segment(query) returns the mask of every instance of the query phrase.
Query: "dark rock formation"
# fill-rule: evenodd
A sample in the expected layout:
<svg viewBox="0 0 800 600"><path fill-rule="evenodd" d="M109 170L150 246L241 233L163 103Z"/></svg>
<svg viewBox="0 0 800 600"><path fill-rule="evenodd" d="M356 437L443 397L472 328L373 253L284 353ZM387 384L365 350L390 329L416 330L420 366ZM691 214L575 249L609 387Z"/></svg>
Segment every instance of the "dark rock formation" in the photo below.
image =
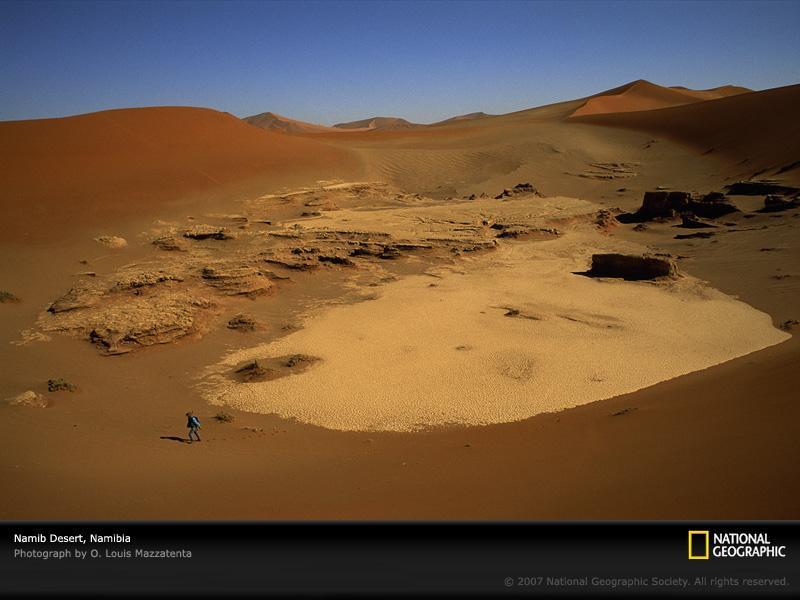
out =
<svg viewBox="0 0 800 600"><path fill-rule="evenodd" d="M260 365L258 360L253 360L236 369L235 372L239 379L246 382L259 381L271 378L270 376L274 374L272 370L264 367Z"/></svg>
<svg viewBox="0 0 800 600"><path fill-rule="evenodd" d="M800 199L797 198L790 200L783 196L775 195L767 195L764 200L764 207L757 211L762 213L779 212L800 207Z"/></svg>
<svg viewBox="0 0 800 600"><path fill-rule="evenodd" d="M257 327L257 323L253 317L243 314L239 314L230 319L227 323L227 328L242 331L254 331Z"/></svg>
<svg viewBox="0 0 800 600"><path fill-rule="evenodd" d="M690 213L684 213L681 215L682 219L682 223L677 227L693 229L704 228L714 228L718 226L716 225L702 220Z"/></svg>
<svg viewBox="0 0 800 600"><path fill-rule="evenodd" d="M697 216L709 219L715 219L734 212L739 212L739 209L732 203L728 201L725 197L719 196L715 193L705 195L702 199L690 199L688 207L688 211Z"/></svg>
<svg viewBox="0 0 800 600"><path fill-rule="evenodd" d="M764 195L768 194L795 195L800 192L800 188L784 185L779 182L772 180L751 180L737 182L727 186L727 195Z"/></svg>
<svg viewBox="0 0 800 600"><path fill-rule="evenodd" d="M56 379L50 379L47 381L48 391L51 392L66 391L73 392L77 391L77 386L66 381L62 378L58 378Z"/></svg>
<svg viewBox="0 0 800 600"><path fill-rule="evenodd" d="M592 268L583 274L592 277L621 278L627 280L650 280L663 277L673 277L678 274L675 264L669 259L656 257L618 254L592 254Z"/></svg>
<svg viewBox="0 0 800 600"><path fill-rule="evenodd" d="M679 234L674 236L674 239L702 239L709 238L715 235L714 232L696 232L698 233L686 234Z"/></svg>
<svg viewBox="0 0 800 600"><path fill-rule="evenodd" d="M8 291L0 290L0 303L15 303L20 302L20 299L16 296Z"/></svg>
<svg viewBox="0 0 800 600"><path fill-rule="evenodd" d="M335 255L319 255L317 259L321 262L344 266L354 266L355 264L352 260L346 257Z"/></svg>
<svg viewBox="0 0 800 600"><path fill-rule="evenodd" d="M697 216L707 218L716 218L732 212L736 212L739 210L723 196L713 192L701 198L693 197L688 192L672 191L647 191L644 195L641 207L634 213L627 213L617 216L617 220L624 223L637 223L655 220L667 220L675 218L679 214L690 213Z"/></svg>
<svg viewBox="0 0 800 600"><path fill-rule="evenodd" d="M232 239L233 237L227 230L226 228L207 225L198 225L183 232L183 237L198 240L205 240L209 239L222 240Z"/></svg>
<svg viewBox="0 0 800 600"><path fill-rule="evenodd" d="M524 194L532 194L540 197L544 197L532 184L527 182L525 183L520 183L511 188L504 189L501 193L494 197L496 199L501 199Z"/></svg>

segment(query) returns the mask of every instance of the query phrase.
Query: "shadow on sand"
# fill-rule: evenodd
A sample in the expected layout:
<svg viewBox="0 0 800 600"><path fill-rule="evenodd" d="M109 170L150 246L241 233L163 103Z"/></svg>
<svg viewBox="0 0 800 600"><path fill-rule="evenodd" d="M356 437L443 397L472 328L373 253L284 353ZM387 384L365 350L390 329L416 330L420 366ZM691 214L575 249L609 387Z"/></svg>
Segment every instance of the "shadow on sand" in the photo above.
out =
<svg viewBox="0 0 800 600"><path fill-rule="evenodd" d="M160 439L165 440L176 441L182 443L186 443L189 441L186 439L181 437L173 436L161 436Z"/></svg>

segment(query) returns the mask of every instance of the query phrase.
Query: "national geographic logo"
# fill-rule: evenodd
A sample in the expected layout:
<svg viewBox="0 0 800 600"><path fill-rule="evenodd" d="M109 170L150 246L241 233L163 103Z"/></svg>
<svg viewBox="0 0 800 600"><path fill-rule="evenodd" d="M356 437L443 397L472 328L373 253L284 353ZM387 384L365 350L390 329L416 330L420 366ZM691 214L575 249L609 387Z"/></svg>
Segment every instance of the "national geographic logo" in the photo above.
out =
<svg viewBox="0 0 800 600"><path fill-rule="evenodd" d="M771 542L767 533L739 533L735 532L713 533L707 530L689 530L688 535L688 560L707 560L712 557L717 558L787 558L786 545L776 545Z"/></svg>

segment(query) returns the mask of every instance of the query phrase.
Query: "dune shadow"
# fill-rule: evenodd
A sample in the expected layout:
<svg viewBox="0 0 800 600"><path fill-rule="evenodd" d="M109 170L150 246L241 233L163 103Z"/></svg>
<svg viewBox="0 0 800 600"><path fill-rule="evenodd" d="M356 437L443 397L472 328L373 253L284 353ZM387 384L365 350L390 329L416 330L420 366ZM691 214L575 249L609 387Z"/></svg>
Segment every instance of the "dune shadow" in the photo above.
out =
<svg viewBox="0 0 800 600"><path fill-rule="evenodd" d="M187 442L187 440L181 437L175 436L161 436L160 439L165 440L175 441L183 443Z"/></svg>

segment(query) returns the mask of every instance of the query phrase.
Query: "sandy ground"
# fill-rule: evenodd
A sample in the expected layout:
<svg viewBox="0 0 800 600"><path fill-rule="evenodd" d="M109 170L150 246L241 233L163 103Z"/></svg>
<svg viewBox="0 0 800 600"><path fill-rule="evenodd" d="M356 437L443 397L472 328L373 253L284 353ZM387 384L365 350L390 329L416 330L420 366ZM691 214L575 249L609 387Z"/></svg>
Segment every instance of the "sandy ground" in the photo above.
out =
<svg viewBox="0 0 800 600"><path fill-rule="evenodd" d="M351 211L350 230L365 217L405 211L444 211L452 222L463 220L457 210L441 207L473 193L491 195L522 181L531 181L547 196L571 197L609 207L637 208L643 191L661 186L703 193L719 189L746 169L737 153L750 149L765 174L796 184L797 170L778 171L796 160L791 139L783 147L770 137L776 130L789 136L795 126L778 111L795 89L748 94L654 111L634 112L601 125L567 119L585 100L407 132L339 133L312 137L335 160L285 174L271 166L230 167L222 184L179 189L139 205L131 201L142 180L125 191L122 171L107 180L118 193L100 190L84 205L79 192L97 165L69 163L75 184L58 209L60 179L4 172L4 205L22 210L1 242L0 286L21 300L0 304L1 399L30 390L47 400L47 408L1 404L0 519L190 519L478 519L797 518L800 409L796 401L798 344L796 336L780 343L800 319L800 284L797 209L775 214L754 213L763 198L733 198L742 209L708 239L675 239L675 222L652 224L643 232L625 224L597 232L584 222L571 222L560 239L500 240L499 249L468 253L458 249L478 234L397 261L368 256L354 268L326 264L311 272L275 269L275 292L252 300L208 289L217 306L203 319L203 333L118 356L105 356L81 334L52 334L49 341L20 344L22 330L34 328L49 304L83 279L106 283L132 265L191 265L228 242L226 260L243 260L258 252L273 252L282 230L322 228ZM286 385L292 395L330 368L332 390L348 387L346 375L365 388L375 381L363 375L372 362L390 377L401 377L404 363L374 352L393 330L424 354L465 363L462 385L504 344L519 351L524 328L543 327L551 340L574 334L574 353L611 338L578 333L587 324L553 317L564 312L564 285L579 291L568 310L621 319L627 341L599 360L600 366L623 364L616 357L657 334L659 345L633 357L636 380L609 378L609 399L507 423L439 427L423 431L338 431L314 425L312 415L333 419L335 411L321 403L283 407L290 418L226 408L234 421L216 422L220 407L205 402L204 373L237 353L277 347L326 355L300 374L254 385ZM594 247L634 247L673 254L685 276L675 290L647 283L598 281L552 274L530 259L544 257L556 272L584 267ZM153 235L192 223L226 224L238 237L225 242L201 241L176 258L152 245ZM286 197L288 191L332 177L388 182L386 191L336 196L337 211L312 194ZM699 143L710 110L718 123L741 122L724 141L729 151L706 153ZM336 351L355 344L358 328L370 326L362 310L381 317L358 361ZM185 444L184 413L191 408L201 417L203 443ZM410 310L410 297L436 316L429 325L417 313L411 327L398 329L396 316ZM226 328L227 319L245 311L262 325L247 333ZM108 249L91 239L104 234L126 237L126 248ZM76 385L77 391L47 392L46 381L59 376ZM559 369L575 357L543 354L536 361ZM543 321L506 316L497 306L508 304ZM37 189L24 212L13 200L17 191ZM467 311L469 324L456 335L447 321ZM174 174L144 171L156 189L160 177L173 186ZM239 231L230 216L250 214L249 228ZM480 337L491 345L470 340L484 320L494 319ZM454 311L441 311L433 299L452 297ZM441 355L434 344L473 346ZM640 299L659 307L657 316L645 315ZM124 199L110 213L97 208L117 197ZM376 422L362 407L355 414L359 423ZM495 416L489 421L521 418L539 411ZM343 343L333 345L329 332L339 326ZM195 274L175 286L202 286ZM324 242L299 237L292 247ZM576 372L589 375L585 361L575 361ZM701 297L689 295L683 286L704 290ZM333 242L337 252L355 237ZM593 308L595 297L605 298L600 311ZM269 212L272 225L255 222ZM495 385L505 376L486 372ZM426 384L446 387L428 374ZM473 276L469 289L457 282Z"/></svg>

